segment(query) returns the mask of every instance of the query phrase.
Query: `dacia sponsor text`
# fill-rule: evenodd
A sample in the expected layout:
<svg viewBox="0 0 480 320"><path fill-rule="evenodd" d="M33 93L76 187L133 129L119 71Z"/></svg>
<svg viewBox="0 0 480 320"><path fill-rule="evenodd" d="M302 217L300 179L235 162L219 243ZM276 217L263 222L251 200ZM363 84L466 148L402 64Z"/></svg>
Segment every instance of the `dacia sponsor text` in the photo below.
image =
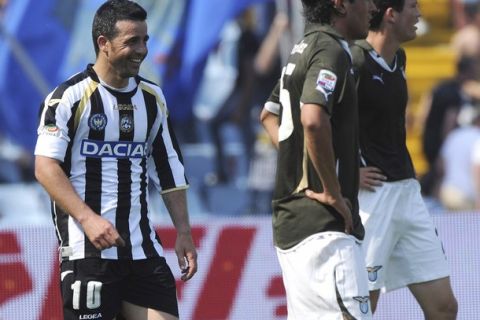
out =
<svg viewBox="0 0 480 320"><path fill-rule="evenodd" d="M103 158L142 158L147 156L147 143L143 142L117 141L114 142L110 141L100 141L87 139L83 139L81 146L81 155L86 157Z"/></svg>

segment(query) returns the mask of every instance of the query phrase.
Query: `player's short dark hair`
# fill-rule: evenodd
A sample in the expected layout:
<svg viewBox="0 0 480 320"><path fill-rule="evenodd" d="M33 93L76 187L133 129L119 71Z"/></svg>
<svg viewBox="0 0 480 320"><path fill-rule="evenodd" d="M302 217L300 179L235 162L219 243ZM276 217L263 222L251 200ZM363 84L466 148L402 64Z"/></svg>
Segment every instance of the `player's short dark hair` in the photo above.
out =
<svg viewBox="0 0 480 320"><path fill-rule="evenodd" d="M373 0L374 3L377 9L374 13L370 21L370 30L374 30L374 31L379 29L383 19L383 17L385 13L388 8L393 8L395 11L400 12L403 10L405 4L405 0Z"/></svg>
<svg viewBox="0 0 480 320"><path fill-rule="evenodd" d="M305 18L308 23L315 23L330 24L333 16L343 16L344 14L340 12L336 9L332 0L302 0L303 8L303 14ZM356 0L347 0L352 3Z"/></svg>
<svg viewBox="0 0 480 320"><path fill-rule="evenodd" d="M105 36L109 40L113 39L116 35L118 31L115 26L117 22L122 20L145 21L147 17L147 13L138 3L128 0L109 0L102 4L97 10L93 20L92 31L92 37L96 55L98 55L99 49L97 42L98 37L101 35Z"/></svg>

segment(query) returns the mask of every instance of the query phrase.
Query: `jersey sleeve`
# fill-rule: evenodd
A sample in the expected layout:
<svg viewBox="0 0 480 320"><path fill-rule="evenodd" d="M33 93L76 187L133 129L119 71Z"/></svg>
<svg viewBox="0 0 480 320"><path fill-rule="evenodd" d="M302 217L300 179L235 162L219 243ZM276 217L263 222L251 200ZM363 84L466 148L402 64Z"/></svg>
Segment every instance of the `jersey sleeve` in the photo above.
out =
<svg viewBox="0 0 480 320"><path fill-rule="evenodd" d="M279 82L277 82L277 83L264 106L265 109L270 112L274 114L279 115L280 113L279 91L280 86Z"/></svg>
<svg viewBox="0 0 480 320"><path fill-rule="evenodd" d="M60 99L55 98L55 91L48 95L44 102L42 104L39 125L37 131L38 136L34 154L38 156L43 156L59 160L63 163L67 148L70 141L69 135L68 122L72 116L71 105L68 98L68 94L64 93Z"/></svg>
<svg viewBox="0 0 480 320"><path fill-rule="evenodd" d="M160 110L159 115L159 127L153 139L151 156L149 158L148 173L151 180L157 189L162 193L188 188L188 181L185 175L185 170L183 162L183 158L169 118L164 96L160 93L161 101L158 102Z"/></svg>
<svg viewBox="0 0 480 320"><path fill-rule="evenodd" d="M346 70L341 60L345 53L333 50L320 49L313 54L309 62L309 66L306 72L306 76L302 91L301 100L302 104L318 104L325 108L328 113L331 114L337 92L341 90L342 85Z"/></svg>
<svg viewBox="0 0 480 320"><path fill-rule="evenodd" d="M357 44L353 44L350 48L352 56L352 62L354 73L356 83L358 84L362 75L364 71L365 59L366 50L359 45Z"/></svg>

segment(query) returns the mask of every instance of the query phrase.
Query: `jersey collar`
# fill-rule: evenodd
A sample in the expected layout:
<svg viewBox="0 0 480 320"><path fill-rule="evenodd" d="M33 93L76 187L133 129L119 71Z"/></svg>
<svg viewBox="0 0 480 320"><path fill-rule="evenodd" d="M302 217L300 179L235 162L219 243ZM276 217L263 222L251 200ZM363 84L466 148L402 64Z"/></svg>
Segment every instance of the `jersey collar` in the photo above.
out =
<svg viewBox="0 0 480 320"><path fill-rule="evenodd" d="M376 61L381 67L387 71L392 72L396 71L397 65L397 53L395 56L393 66L388 65L388 64L375 50L368 41L364 40L357 40L359 41L355 41L355 44L367 51L374 61Z"/></svg>
<svg viewBox="0 0 480 320"><path fill-rule="evenodd" d="M307 23L305 27L305 36L315 32L322 32L327 34L331 36L338 41L349 56L351 61L352 61L352 55L350 51L348 43L342 35L336 30L331 26L327 24L311 23Z"/></svg>
<svg viewBox="0 0 480 320"><path fill-rule="evenodd" d="M331 26L327 24L311 23L307 23L305 27L305 36L314 32L323 32L328 34L332 36L337 39L345 41L344 37L336 30Z"/></svg>

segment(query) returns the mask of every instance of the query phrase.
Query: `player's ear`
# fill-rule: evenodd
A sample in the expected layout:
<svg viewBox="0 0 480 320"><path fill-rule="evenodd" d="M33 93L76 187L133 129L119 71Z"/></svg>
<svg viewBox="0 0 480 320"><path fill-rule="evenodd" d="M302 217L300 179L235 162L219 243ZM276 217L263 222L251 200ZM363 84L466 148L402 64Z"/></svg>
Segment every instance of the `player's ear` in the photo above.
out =
<svg viewBox="0 0 480 320"><path fill-rule="evenodd" d="M384 15L383 19L384 18L386 22L394 22L396 17L396 11L391 7L390 7L386 9Z"/></svg>
<svg viewBox="0 0 480 320"><path fill-rule="evenodd" d="M99 51L104 53L104 54L108 55L108 50L109 42L107 38L105 36L101 35L97 38L97 44L99 48Z"/></svg>
<svg viewBox="0 0 480 320"><path fill-rule="evenodd" d="M334 7L338 12L338 13L342 14L346 14L346 10L344 2L344 0L332 0Z"/></svg>

